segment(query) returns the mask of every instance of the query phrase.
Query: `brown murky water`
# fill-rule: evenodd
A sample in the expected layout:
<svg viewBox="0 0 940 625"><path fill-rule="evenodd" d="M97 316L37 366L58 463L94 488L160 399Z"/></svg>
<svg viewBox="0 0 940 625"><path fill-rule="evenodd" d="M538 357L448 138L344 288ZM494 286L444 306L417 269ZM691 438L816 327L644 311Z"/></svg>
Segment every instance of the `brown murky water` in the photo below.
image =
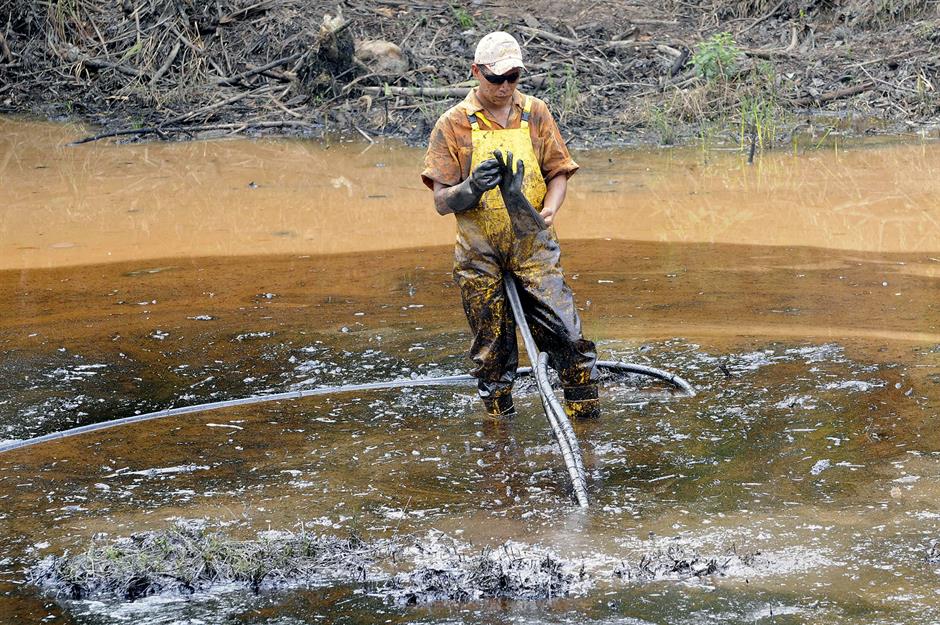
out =
<svg viewBox="0 0 940 625"><path fill-rule="evenodd" d="M305 141L227 141L113 146L102 142L69 148L67 142L84 134L75 127L0 120L0 178L5 199L0 234L0 268L35 268L157 258L367 252L447 244L453 240L453 223L429 211L429 194L415 174L422 154L396 144L373 146L345 143L322 144ZM622 150L576 155L584 170L574 178L558 229L562 239L613 239L663 242L809 246L880 252L936 252L940 238L937 199L940 195L940 144L910 139L890 148L812 151L804 154L772 153L749 166L736 154L679 150L646 151Z"/></svg>
<svg viewBox="0 0 940 625"><path fill-rule="evenodd" d="M410 389L314 398L165 419L0 454L0 621L293 623L298 622L563 622L692 623L934 623L940 620L940 563L931 560L930 544L940 536L940 180L940 145L902 142L894 146L766 155L750 168L734 153L611 151L577 156L585 170L574 179L558 229L565 242L566 269L603 357L649 364L681 373L701 391L694 399L669 398L633 380L611 380L605 388L603 421L579 427L594 501L586 514L574 508L533 391L522 386L519 419L500 429L484 422L472 389ZM0 120L0 176L6 194L0 228L0 363L0 439L17 439L166 407L296 388L464 372L468 338L449 266L453 223L435 215L415 173L419 152L398 146L280 141L65 147L73 127ZM443 535L472 549L509 540L550 550L594 580L580 594L554 601L445 603L413 608L391 603L377 590L345 585L259 595L231 590L200 597L138 601L56 601L20 584L23 568L46 553L82 550L92 538L163 528L180 519L208 519L243 534L306 524L330 533L409 538L431 545ZM748 564L704 579L625 581L612 574L617 565L672 545L712 555L748 552Z"/></svg>

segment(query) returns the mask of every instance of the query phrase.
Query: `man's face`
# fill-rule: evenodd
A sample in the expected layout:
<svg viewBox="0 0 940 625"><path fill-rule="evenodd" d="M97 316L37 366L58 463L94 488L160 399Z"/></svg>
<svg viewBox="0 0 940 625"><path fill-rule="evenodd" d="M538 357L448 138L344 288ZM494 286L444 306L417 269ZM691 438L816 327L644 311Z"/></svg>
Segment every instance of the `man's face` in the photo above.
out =
<svg viewBox="0 0 940 625"><path fill-rule="evenodd" d="M512 69L502 75L494 75L487 66L474 64L471 69L473 77L479 81L478 95L484 102L499 106L504 106L510 102L513 94L516 89L521 72L520 68ZM496 84L489 79L494 79L502 84Z"/></svg>

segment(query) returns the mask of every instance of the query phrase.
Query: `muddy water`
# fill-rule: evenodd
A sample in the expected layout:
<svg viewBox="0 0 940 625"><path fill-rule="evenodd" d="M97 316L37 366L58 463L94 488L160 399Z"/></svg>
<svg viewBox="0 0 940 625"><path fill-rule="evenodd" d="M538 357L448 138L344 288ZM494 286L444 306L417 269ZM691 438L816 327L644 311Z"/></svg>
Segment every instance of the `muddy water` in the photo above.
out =
<svg viewBox="0 0 940 625"><path fill-rule="evenodd" d="M87 134L79 127L0 120L0 170L5 208L0 228L0 268L48 267L153 258L299 253L369 252L451 243L454 224L429 212L428 193L415 173L422 155L397 145L367 146L339 141L325 145L303 141L227 141L113 146L101 142L70 147L67 142ZM940 189L940 144L907 139L888 149L820 149L795 156L791 153L768 154L749 167L738 155L694 151L612 151L577 156L584 171L574 178L558 231L563 238L796 245L885 252L936 251L940 233L936 210Z"/></svg>
<svg viewBox="0 0 940 625"><path fill-rule="evenodd" d="M520 418L501 427L484 421L472 389L409 389L315 398L148 422L0 455L0 621L119 622L371 623L536 622L701 623L933 623L940 620L940 565L930 556L931 541L940 540L940 290L940 152L936 145L904 145L768 156L749 169L733 154L609 152L585 155L559 230L565 241L566 269L584 311L584 325L604 356L680 371L701 393L689 401L633 378L606 381L602 421L579 426L594 503L586 514L575 509L532 388L519 386ZM0 233L1 439L18 439L154 409L295 388L464 372L468 337L449 270L451 224L434 216L412 173L417 152L393 146L239 141L172 145L63 147L77 129L3 121L3 188L12 190ZM179 519L206 519L237 535L298 527L419 543L431 552L441 543L469 552L510 541L551 551L585 580L572 596L548 601L398 604L378 585L336 584L256 595L236 588L189 598L160 597L133 602L55 600L21 583L24 568L44 554L81 551L93 540L165 528ZM614 572L674 548L734 562L719 575L690 579L625 579Z"/></svg>

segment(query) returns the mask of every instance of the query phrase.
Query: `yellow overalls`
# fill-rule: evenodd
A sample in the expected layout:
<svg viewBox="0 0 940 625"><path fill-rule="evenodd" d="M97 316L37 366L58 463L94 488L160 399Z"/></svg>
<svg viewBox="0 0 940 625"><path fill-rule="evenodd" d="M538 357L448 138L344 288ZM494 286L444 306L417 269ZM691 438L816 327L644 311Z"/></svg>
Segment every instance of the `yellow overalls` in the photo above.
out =
<svg viewBox="0 0 940 625"><path fill-rule="evenodd" d="M518 362L515 324L503 288L503 273L508 270L516 277L521 300L534 338L540 350L549 354L551 366L559 373L570 406L584 402L596 404L597 392L596 356L594 343L583 338L580 321L572 292L565 282L560 263L560 250L553 228L522 238L516 236L498 186L485 193L476 207L456 214L458 228L455 254L454 277L460 288L465 312L474 337L469 355L476 365L474 374L478 379L478 389L489 413L497 416L512 412L511 390ZM519 129L499 129L479 112L467 111L472 141L471 171L499 150L505 155L509 152L525 162L524 195L538 212L542 209L546 187L531 139L528 121L532 99L526 96Z"/></svg>

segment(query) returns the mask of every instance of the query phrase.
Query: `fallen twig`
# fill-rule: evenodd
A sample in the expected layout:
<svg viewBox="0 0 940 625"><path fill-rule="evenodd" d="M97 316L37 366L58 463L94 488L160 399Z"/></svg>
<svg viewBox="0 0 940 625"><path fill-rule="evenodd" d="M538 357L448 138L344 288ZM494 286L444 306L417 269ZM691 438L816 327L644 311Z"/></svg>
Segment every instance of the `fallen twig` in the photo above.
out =
<svg viewBox="0 0 940 625"><path fill-rule="evenodd" d="M122 64L115 63L98 58L91 58L84 55L74 46L70 46L64 53L65 58L71 62L80 63L88 67L95 69L112 69L121 73L135 78L140 76L140 71Z"/></svg>
<svg viewBox="0 0 940 625"><path fill-rule="evenodd" d="M313 128L312 124L304 121L294 120L272 120L264 121L212 124L206 125L168 127L164 126L156 126L134 129L125 129L107 132L74 141L67 144L72 146L119 136L125 136L155 134L164 138L170 134L204 132L220 130L244 130L252 128L274 128L291 126L298 127Z"/></svg>
<svg viewBox="0 0 940 625"><path fill-rule="evenodd" d="M682 56L682 52L678 49L664 44L656 45L657 50L675 59Z"/></svg>
<svg viewBox="0 0 940 625"><path fill-rule="evenodd" d="M357 125L353 125L353 126L370 144L374 144L375 142L373 138L367 133Z"/></svg>
<svg viewBox="0 0 940 625"><path fill-rule="evenodd" d="M571 46L578 46L581 42L578 40L566 37L542 30L526 26L518 26L518 30L536 37Z"/></svg>
<svg viewBox="0 0 940 625"><path fill-rule="evenodd" d="M776 14L777 11L782 7L786 0L780 0L775 6L762 16L757 19L738 33L739 36L747 32Z"/></svg>
<svg viewBox="0 0 940 625"><path fill-rule="evenodd" d="M297 53L272 61L266 64L230 77L225 77L217 80L215 84L223 85L232 84L274 68L290 63L300 58L303 53Z"/></svg>
<svg viewBox="0 0 940 625"><path fill-rule="evenodd" d="M638 18L629 18L629 21L634 24L641 25L677 25L679 20L656 19Z"/></svg>
<svg viewBox="0 0 940 625"><path fill-rule="evenodd" d="M599 46L603 50L614 50L631 48L652 47L667 46L674 49L675 42L659 41L619 40L608 42Z"/></svg>
<svg viewBox="0 0 940 625"><path fill-rule="evenodd" d="M225 25L263 13L276 4L271 0L262 0L262 1L241 9L237 10L232 13L220 18L218 22L219 27Z"/></svg>
<svg viewBox="0 0 940 625"><path fill-rule="evenodd" d="M867 81L863 83L842 89L837 90L816 96L810 96L799 98L792 100L793 104L800 106L805 106L811 104L819 104L859 94L873 89L876 84L872 81Z"/></svg>
<svg viewBox="0 0 940 625"><path fill-rule="evenodd" d="M279 108L288 114L298 119L302 119L303 116L295 111L290 109L278 98L273 95L269 96L274 104Z"/></svg>
<svg viewBox="0 0 940 625"><path fill-rule="evenodd" d="M470 87L462 88L420 87L402 87L386 86L384 87L359 87L360 90L371 95L383 95L387 94L391 95L411 97L419 97L423 96L432 97L465 97L470 91Z"/></svg>
<svg viewBox="0 0 940 625"><path fill-rule="evenodd" d="M272 89L269 85L255 90L242 92L232 97L222 101L202 107L163 122L160 126L166 126L189 120L196 116L228 105L250 96L263 93Z"/></svg>
<svg viewBox="0 0 940 625"><path fill-rule="evenodd" d="M150 84L155 84L167 71L175 60L181 48L181 42L178 38L175 44L164 62L150 80Z"/></svg>

